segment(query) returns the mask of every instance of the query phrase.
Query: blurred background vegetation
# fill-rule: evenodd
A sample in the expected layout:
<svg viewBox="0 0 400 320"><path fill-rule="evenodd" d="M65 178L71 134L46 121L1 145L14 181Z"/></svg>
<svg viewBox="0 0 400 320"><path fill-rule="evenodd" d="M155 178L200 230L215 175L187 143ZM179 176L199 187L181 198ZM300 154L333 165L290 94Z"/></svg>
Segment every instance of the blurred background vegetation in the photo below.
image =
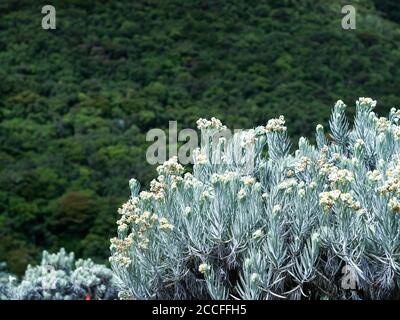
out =
<svg viewBox="0 0 400 320"><path fill-rule="evenodd" d="M21 273L27 264L37 261L42 249L55 250L62 246L80 256L90 256L101 262L108 256L109 239L115 232L116 209L129 197L128 179L135 176L145 185L155 173L153 168L145 163L145 152L149 144L145 140L145 133L152 128L168 128L168 120L177 120L180 128L193 127L199 117L218 117L231 128L248 128L266 123L269 118L284 114L291 136L297 140L300 135L311 136L317 123L327 124L330 109L338 98L350 105L360 96L369 96L379 101L379 113L386 113L390 107L400 107L399 81L400 77L400 5L398 0L270 0L266 1L252 0L157 0L95 1L91 0L39 1L3 0L0 4L0 261L6 261L13 272ZM341 9L344 4L353 4L357 10L357 30L344 31L341 27ZM41 7L51 3L57 8L57 30L41 30Z"/></svg>

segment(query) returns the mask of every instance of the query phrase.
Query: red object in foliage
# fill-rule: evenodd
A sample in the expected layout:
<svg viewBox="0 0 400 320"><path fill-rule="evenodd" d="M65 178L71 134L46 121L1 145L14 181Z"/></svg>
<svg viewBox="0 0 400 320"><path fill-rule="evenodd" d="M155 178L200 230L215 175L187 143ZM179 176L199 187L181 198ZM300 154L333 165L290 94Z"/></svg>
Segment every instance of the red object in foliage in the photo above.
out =
<svg viewBox="0 0 400 320"><path fill-rule="evenodd" d="M87 294L85 298L85 300L91 300L91 298L89 294Z"/></svg>

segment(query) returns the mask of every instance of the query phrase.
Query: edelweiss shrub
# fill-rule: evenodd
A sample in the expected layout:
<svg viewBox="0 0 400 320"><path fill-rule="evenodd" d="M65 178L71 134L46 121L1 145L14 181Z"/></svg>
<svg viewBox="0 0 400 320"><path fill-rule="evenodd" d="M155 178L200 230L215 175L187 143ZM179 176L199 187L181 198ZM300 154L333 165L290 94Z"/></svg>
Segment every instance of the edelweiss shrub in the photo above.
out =
<svg viewBox="0 0 400 320"><path fill-rule="evenodd" d="M13 277L7 272L7 264L4 262L0 262L0 300L8 299L8 298L10 295L9 288L9 284L11 280L12 282Z"/></svg>
<svg viewBox="0 0 400 320"><path fill-rule="evenodd" d="M16 277L9 277L8 283L3 283L3 294L2 299L43 300L69 300L98 299L112 299L116 297L116 290L113 283L113 275L111 270L102 265L96 264L89 259L84 260L82 259L76 260L73 253L67 254L63 248L57 253L51 254L44 250L40 265L33 267L29 265L21 282L18 283Z"/></svg>
<svg viewBox="0 0 400 320"><path fill-rule="evenodd" d="M316 127L316 147L301 137L297 150L291 155L284 117L272 119L265 125L235 137L238 144L245 135L247 143L253 143L255 148L253 171L243 173L243 163L228 161L232 155L223 153L224 140L216 147L210 146L195 153L193 173L186 172L174 157L157 169L159 176L151 184L150 191L139 192L140 187L136 180L129 181L132 195L119 211L118 237L111 240L111 262L120 287L119 295L121 299L393 299L399 299L400 189L400 129L399 125L400 111L392 109L388 118L380 118L373 112L376 102L368 98L360 98L357 102L353 129L344 117L346 107L342 101L336 102L330 121L330 135L329 140L321 124ZM221 158L218 164L210 161L217 153Z"/></svg>

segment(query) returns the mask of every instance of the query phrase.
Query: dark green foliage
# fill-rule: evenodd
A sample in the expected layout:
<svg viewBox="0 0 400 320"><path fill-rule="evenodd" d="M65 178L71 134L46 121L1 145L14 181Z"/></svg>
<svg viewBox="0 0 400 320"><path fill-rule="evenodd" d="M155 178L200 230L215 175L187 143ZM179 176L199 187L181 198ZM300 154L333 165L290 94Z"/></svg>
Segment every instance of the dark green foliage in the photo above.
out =
<svg viewBox="0 0 400 320"><path fill-rule="evenodd" d="M400 22L400 6L398 1L396 0L374 0L374 1L376 8L382 12L384 16L396 22Z"/></svg>
<svg viewBox="0 0 400 320"><path fill-rule="evenodd" d="M138 177L145 185L152 176L152 168L145 162L145 133L151 128L168 128L168 120L178 120L179 128L190 127L200 117L217 117L230 127L248 128L281 114L285 115L291 136L310 135L316 122L327 124L332 100L354 101L360 96L370 96L381 102L377 110L381 114L393 106L399 106L398 83L400 76L400 39L397 1L357 1L357 31L344 31L341 27L341 6L348 2L323 0L223 1L144 0L138 1L52 1L57 10L57 30L47 31L41 29L41 5L36 1L7 1L0 3L0 261L7 261L12 272L22 272L27 263L37 259L43 247L54 251L62 246L81 255L91 255L100 260L108 255L108 238L113 234L116 209L128 195L126 181L131 177Z"/></svg>

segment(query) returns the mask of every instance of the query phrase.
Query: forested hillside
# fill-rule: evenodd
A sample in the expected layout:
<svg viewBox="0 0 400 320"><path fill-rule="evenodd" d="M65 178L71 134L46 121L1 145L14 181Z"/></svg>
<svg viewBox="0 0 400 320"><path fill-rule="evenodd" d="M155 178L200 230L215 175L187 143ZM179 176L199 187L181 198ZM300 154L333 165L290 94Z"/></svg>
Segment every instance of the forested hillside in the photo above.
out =
<svg viewBox="0 0 400 320"><path fill-rule="evenodd" d="M146 163L145 152L149 144L145 140L146 132L152 128L168 128L168 120L177 120L180 128L192 127L199 117L217 117L230 127L246 128L265 123L270 118L284 113L291 136L312 135L315 123L327 123L332 105L338 98L351 103L359 97L368 96L380 101L376 111L382 115L392 107L399 107L400 51L400 6L396 0L367 0L351 1L327 0L209 1L159 0L93 1L87 0L51 1L57 10L57 30L41 29L41 7L49 2L7 0L0 3L0 261L7 261L12 272L21 273L29 262L37 261L43 248L55 250L62 246L82 256L90 256L101 260L109 254L109 238L114 232L115 211L129 195L127 180L135 176L145 185L154 174L153 168ZM344 31L341 27L341 6L350 2L357 8L357 29Z"/></svg>

